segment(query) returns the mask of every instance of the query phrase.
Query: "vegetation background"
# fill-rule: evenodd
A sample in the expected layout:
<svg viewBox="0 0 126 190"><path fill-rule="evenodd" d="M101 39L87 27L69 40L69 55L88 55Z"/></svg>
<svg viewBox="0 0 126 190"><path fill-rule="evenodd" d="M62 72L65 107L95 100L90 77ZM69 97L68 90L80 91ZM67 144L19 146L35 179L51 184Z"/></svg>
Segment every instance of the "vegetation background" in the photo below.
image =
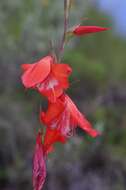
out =
<svg viewBox="0 0 126 190"><path fill-rule="evenodd" d="M77 135L71 139L66 145L56 145L56 151L48 158L48 175L44 189L49 190L125 190L126 188L126 106L126 40L125 36L121 37L121 34L115 33L112 17L104 14L98 7L98 1L74 0L70 16L70 26L78 24L80 22L85 25L96 25L113 27L111 31L95 34L73 39L66 48L63 60L64 63L69 63L73 69L73 73L71 77L71 87L68 93L76 103L80 109L88 118L92 122L93 126L102 132L102 136L96 139L91 138L85 134L81 130L77 130ZM32 157L35 141L35 135L40 124L38 120L38 115L40 104L45 108L45 102L35 91L28 91L24 89L21 83L21 70L20 65L23 63L30 63L48 54L50 50L49 44L49 40L53 39L55 46L60 39L63 29L63 0L7 0L5 1L0 1L0 190L25 190L32 189L31 180L31 171ZM84 19L86 17L90 18L88 20Z"/></svg>

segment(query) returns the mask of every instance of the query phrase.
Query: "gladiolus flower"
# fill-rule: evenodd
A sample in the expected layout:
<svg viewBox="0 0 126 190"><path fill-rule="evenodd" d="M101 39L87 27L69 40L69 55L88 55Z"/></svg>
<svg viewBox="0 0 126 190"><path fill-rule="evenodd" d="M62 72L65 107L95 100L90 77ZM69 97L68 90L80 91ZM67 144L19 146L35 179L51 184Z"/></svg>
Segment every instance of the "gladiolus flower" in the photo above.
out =
<svg viewBox="0 0 126 190"><path fill-rule="evenodd" d="M101 31L109 30L109 28L97 26L82 26L78 25L80 26L75 27L73 31L72 31L74 35L80 36L85 35L90 33L103 32Z"/></svg>
<svg viewBox="0 0 126 190"><path fill-rule="evenodd" d="M66 95L63 95L59 98L58 98L56 103L49 103L48 109L47 112L41 112L41 120L47 127L48 128L54 129L58 129L61 133L63 136L67 137L73 133L76 127L79 126L90 135L93 137L96 137L99 133L94 129L93 129L91 125L78 109L71 99L65 94Z"/></svg>
<svg viewBox="0 0 126 190"><path fill-rule="evenodd" d="M33 163L32 176L33 186L34 190L41 190L44 184L46 176L46 169L45 158L43 149L42 138L42 133L38 133L36 140L36 145L33 159Z"/></svg>
<svg viewBox="0 0 126 190"><path fill-rule="evenodd" d="M58 97L63 93L63 90L68 88L69 86L68 78L72 70L67 64L60 64L54 63L54 61L53 57L49 56L47 56L45 57L39 61L33 64L23 64L22 67L24 71L24 73L22 77L22 81L25 87L28 88L33 88L37 89L40 93L48 98L50 102L55 102Z"/></svg>

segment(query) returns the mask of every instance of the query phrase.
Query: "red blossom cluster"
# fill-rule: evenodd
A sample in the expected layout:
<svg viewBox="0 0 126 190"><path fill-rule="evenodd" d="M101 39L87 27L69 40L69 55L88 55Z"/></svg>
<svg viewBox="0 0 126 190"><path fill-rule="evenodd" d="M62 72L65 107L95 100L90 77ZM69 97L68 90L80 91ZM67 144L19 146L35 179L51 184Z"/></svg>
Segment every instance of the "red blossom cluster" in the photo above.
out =
<svg viewBox="0 0 126 190"><path fill-rule="evenodd" d="M69 138L75 133L75 130L78 126L91 136L96 137L100 133L91 127L92 126L88 120L85 117L78 109L70 97L66 94L65 90L69 87L69 83L68 78L72 72L72 68L68 64L60 63L51 55L49 55L32 64L22 64L23 75L21 77L24 87L28 89L29 88L34 89L44 96L48 99L48 107L46 112L40 111L40 121L44 124L45 128L45 132L39 132L36 139L36 144L33 161L33 186L34 190L41 190L43 186L46 176L46 166L45 162L48 154L54 150L54 144L58 142L62 143L66 143ZM103 31L109 28L105 28L96 26L77 26L71 31L73 35L81 36L90 33Z"/></svg>

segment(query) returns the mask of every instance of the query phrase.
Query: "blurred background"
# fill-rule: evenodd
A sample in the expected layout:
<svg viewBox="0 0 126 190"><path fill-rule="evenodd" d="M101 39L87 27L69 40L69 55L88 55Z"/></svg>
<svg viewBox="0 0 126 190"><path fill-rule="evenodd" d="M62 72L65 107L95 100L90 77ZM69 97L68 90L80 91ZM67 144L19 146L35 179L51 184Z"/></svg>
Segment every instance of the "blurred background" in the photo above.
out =
<svg viewBox="0 0 126 190"><path fill-rule="evenodd" d="M81 130L77 130L77 135L69 140L66 145L57 145L54 153L50 155L47 163L48 169L48 174L44 188L44 190L126 190L126 84L126 0L73 0L73 3L70 14L70 27L79 23L86 25L98 25L112 28L112 30L83 37L72 39L65 49L63 60L64 63L69 63L73 69L73 73L70 79L71 87L67 92L86 116L92 123L94 127L102 132L102 136L96 139L92 139ZM31 178L32 162L32 158L37 130L40 126L38 116L40 105L45 106L45 100L40 97L37 93L31 90L25 90L21 83L21 70L20 65L23 63L31 63L50 53L50 47L49 42L51 38L56 47L63 31L63 0L6 0L0 2L0 190L25 190L32 189ZM88 20L84 19L88 17Z"/></svg>

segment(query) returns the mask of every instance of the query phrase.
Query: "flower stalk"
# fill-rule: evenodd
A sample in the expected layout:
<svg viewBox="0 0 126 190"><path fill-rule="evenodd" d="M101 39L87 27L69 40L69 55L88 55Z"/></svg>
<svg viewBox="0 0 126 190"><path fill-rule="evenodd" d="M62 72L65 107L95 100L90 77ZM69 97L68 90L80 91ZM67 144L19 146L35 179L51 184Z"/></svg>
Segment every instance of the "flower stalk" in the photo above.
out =
<svg viewBox="0 0 126 190"><path fill-rule="evenodd" d="M33 160L33 167L32 171L33 175L32 177L33 185L33 190L41 190L44 184L46 176L46 161L47 157L50 152L54 151L54 144L58 142L62 143L66 143L69 138L74 135L75 131L78 126L82 129L88 134L93 137L100 135L100 133L92 127L91 123L87 120L85 116L79 111L77 107L71 99L66 93L66 91L69 87L69 77L72 72L72 68L67 64L63 63L59 64L63 54L65 45L68 41L68 38L72 36L84 36L91 33L101 32L110 29L105 27L93 26L84 26L78 25L73 27L68 30L69 20L69 14L72 2L72 0L64 0L64 29L62 38L60 42L58 51L56 56L54 46L52 41L50 41L50 45L51 53L32 64L22 64L21 66L23 73L21 79L23 84L25 88L29 89L33 89L37 91L41 95L46 97L48 101L48 106L46 111L40 110L39 118L41 123L45 125L45 133L39 131L36 139L36 143Z"/></svg>
<svg viewBox="0 0 126 190"><path fill-rule="evenodd" d="M60 63L61 58L63 54L66 41L66 36L68 27L69 19L69 14L71 2L71 0L64 0L64 30L62 40L61 39L61 44L59 50L58 60Z"/></svg>

